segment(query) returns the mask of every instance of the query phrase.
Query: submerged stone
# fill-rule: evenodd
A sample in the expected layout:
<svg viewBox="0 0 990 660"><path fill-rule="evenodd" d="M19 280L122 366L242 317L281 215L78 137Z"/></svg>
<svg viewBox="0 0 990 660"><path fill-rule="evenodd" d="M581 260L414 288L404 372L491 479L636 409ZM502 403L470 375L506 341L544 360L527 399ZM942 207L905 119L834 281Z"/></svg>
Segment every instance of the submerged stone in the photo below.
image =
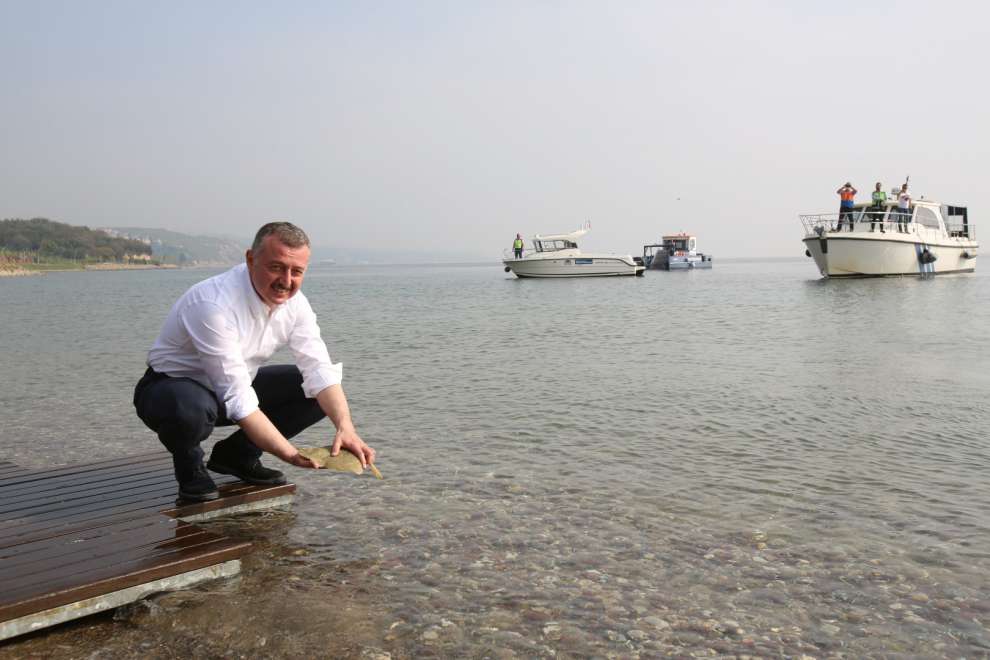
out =
<svg viewBox="0 0 990 660"><path fill-rule="evenodd" d="M331 456L331 447L299 447L299 453L313 461L322 468L362 475L364 470L359 459L352 453L345 449L341 449L337 456ZM374 465L369 463L369 468L376 478L383 479L382 475Z"/></svg>

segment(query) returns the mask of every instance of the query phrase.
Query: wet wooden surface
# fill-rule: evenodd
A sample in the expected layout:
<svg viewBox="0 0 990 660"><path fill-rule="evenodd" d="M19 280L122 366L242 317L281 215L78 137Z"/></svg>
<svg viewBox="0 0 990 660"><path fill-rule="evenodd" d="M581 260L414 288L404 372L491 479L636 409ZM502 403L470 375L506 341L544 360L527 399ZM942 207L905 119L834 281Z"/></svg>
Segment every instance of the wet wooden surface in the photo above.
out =
<svg viewBox="0 0 990 660"><path fill-rule="evenodd" d="M177 503L171 457L163 451L72 466L28 470L0 461L0 622L6 621L89 598L239 558L249 550L250 542L231 539L177 519L183 516L216 511L291 494L296 490L293 484L270 487L252 486L226 475L213 475L220 489L220 500L203 503Z"/></svg>

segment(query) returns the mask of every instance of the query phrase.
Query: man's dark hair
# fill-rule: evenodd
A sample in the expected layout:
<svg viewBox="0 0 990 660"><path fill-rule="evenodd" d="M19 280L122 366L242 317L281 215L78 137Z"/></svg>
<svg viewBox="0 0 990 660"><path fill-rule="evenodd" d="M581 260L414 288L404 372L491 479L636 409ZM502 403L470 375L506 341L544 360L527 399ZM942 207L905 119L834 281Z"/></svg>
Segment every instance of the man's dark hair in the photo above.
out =
<svg viewBox="0 0 990 660"><path fill-rule="evenodd" d="M254 239L251 250L256 253L260 248L264 240L267 236L274 235L280 242L289 247L294 248L298 248L311 245L309 239L303 230L289 222L270 222L261 227L258 231Z"/></svg>

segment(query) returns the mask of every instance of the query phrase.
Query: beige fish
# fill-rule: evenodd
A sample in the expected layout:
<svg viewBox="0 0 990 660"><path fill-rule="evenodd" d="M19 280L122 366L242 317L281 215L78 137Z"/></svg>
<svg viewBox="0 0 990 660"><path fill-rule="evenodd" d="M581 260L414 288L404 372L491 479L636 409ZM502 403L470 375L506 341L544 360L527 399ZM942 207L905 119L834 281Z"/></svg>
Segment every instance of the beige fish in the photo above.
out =
<svg viewBox="0 0 990 660"><path fill-rule="evenodd" d="M322 468L343 472L347 472L359 475L363 473L363 468L359 459L347 449L342 449L337 456L331 456L331 447L299 447L299 453L318 464ZM383 479L382 473L370 462L368 466L376 478Z"/></svg>

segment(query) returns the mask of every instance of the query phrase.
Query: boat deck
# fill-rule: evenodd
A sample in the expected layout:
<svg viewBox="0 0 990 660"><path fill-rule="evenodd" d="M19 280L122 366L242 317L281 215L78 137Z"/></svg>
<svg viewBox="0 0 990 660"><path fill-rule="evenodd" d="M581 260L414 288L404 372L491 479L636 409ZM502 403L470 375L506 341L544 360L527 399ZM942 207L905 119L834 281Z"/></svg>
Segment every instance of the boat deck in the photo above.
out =
<svg viewBox="0 0 990 660"><path fill-rule="evenodd" d="M73 466L31 470L0 461L0 609L0 640L5 639L132 602L154 592L186 587L204 580L230 576L240 571L240 558L250 550L250 542L231 539L194 525L189 521L290 504L296 486L254 487L229 476L216 475L221 497L213 502L178 504L170 455L162 451Z"/></svg>

